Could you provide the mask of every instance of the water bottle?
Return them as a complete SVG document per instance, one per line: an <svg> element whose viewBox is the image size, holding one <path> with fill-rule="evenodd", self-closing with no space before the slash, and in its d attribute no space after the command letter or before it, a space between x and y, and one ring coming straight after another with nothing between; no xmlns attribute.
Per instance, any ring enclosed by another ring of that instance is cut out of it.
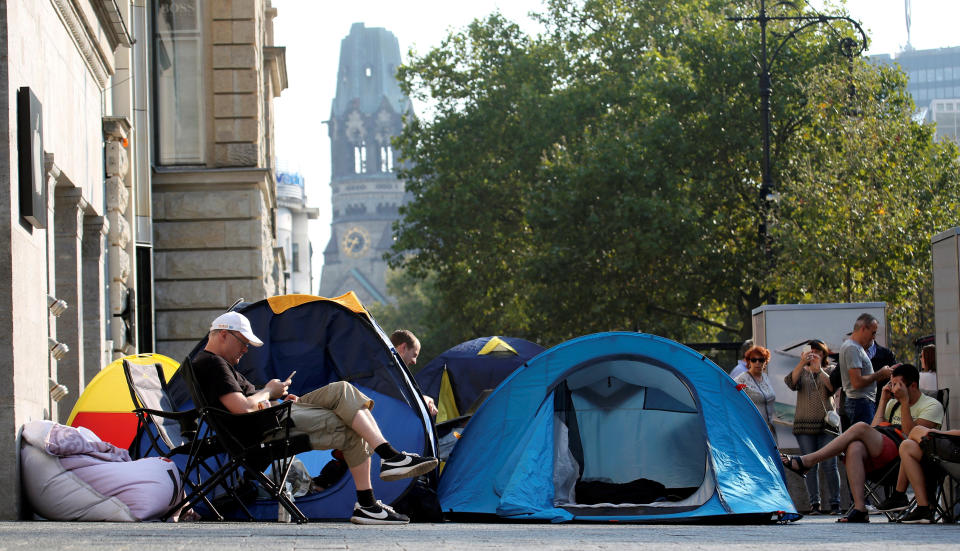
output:
<svg viewBox="0 0 960 551"><path fill-rule="evenodd" d="M277 518L279 523L287 523L291 522L291 516L289 511L284 506L282 502L278 502L278 514ZM286 482L282 491L283 495L292 502L294 499L292 491L292 483Z"/></svg>

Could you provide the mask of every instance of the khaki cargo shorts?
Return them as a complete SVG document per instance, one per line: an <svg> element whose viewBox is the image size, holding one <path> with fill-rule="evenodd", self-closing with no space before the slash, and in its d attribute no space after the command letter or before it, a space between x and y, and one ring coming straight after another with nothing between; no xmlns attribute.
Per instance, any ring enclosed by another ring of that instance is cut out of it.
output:
<svg viewBox="0 0 960 551"><path fill-rule="evenodd" d="M342 450L347 466L353 467L363 463L372 453L370 447L351 427L355 414L362 409L372 409L374 402L351 384L343 381L338 381L315 390L302 396L291 406L291 418L294 424L290 434L306 433L314 450L337 449Z"/></svg>

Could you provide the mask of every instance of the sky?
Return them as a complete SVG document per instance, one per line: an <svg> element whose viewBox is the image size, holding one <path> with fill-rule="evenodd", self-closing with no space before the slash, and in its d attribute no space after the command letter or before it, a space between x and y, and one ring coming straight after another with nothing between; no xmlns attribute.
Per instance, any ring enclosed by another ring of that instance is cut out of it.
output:
<svg viewBox="0 0 960 551"><path fill-rule="evenodd" d="M473 20L499 10L506 18L518 22L526 32L535 32L538 26L526 15L542 10L541 0L414 0L406 2L377 0L331 1L305 0L272 0L278 14L274 21L276 46L286 46L288 87L275 102L275 143L279 169L301 173L305 177L308 205L319 208L319 219L310 222L313 251L313 293L317 292L323 259L322 254L329 239L331 216L330 191L330 145L324 121L328 120L335 89L341 39L346 37L353 23L362 22L368 27L384 27L398 38L403 61L411 49L421 55L437 45L451 31L463 28ZM907 43L904 0L849 0L845 3L852 17L861 22L871 40L867 54L900 52ZM955 32L960 16L960 0L912 0L910 43L916 49L960 46L960 33ZM822 6L824 0L810 0L813 5Z"/></svg>

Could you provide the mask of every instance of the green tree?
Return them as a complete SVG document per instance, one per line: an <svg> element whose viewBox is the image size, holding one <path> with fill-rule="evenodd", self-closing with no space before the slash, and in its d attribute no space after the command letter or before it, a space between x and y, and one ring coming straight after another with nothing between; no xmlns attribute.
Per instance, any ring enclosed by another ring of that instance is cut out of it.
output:
<svg viewBox="0 0 960 551"><path fill-rule="evenodd" d="M848 71L841 67L824 67L812 74L805 88L809 99L805 108L809 124L804 127L802 139L796 140L789 168L784 173L784 193L773 234L782 251L774 276L779 295L787 302L860 302L883 300L890 304L888 315L895 345L906 353L910 338L933 332L930 238L953 223L960 208L960 180L958 174L956 145L951 141L934 142L933 127L913 122L914 103L905 91L906 75L890 67L874 67L860 61L855 67L856 90L850 95Z"/></svg>
<svg viewBox="0 0 960 551"><path fill-rule="evenodd" d="M917 249L948 210L927 210L927 205L944 205L957 180L955 150L932 143L930 130L910 120L903 82L887 71L862 63L850 74L837 42L843 35L829 28L813 28L798 35L779 55L772 118L776 186L783 200L766 221L759 201L760 124L755 61L760 34L751 25L730 23L729 15L755 13L756 5L707 0L683 0L667 3L597 0L574 3L553 0L540 18L546 31L532 38L497 14L450 35L439 48L412 60L401 72L407 92L435 106L427 118L411 123L397 141L410 167L403 175L415 200L405 208L392 261L416 279L431 277L436 291L435 312L465 335L516 334L548 345L588 332L620 329L653 332L684 341L749 336L751 309L772 300L885 300L915 310L905 298L921 296L917 284L898 245L851 240L830 225L820 226L823 214L802 206L814 173L826 190L841 180L851 185L881 158L908 159L878 185L884 189L917 182L924 191L886 190L904 200L884 201L885 209L924 212L897 216ZM836 255L837 271L871 278L867 249L891 252L876 285L852 288L804 276L811 266L794 263L814 243L823 243L825 254ZM776 246L768 258L759 241L758 226L767 221ZM849 221L854 204L834 199L829 215ZM864 156L863 167L841 166L853 154ZM826 117L818 106L828 99L837 115ZM844 87L852 81L859 91L852 100ZM865 130L887 138L866 143ZM877 240L895 239L889 232L877 231ZM890 137L895 128L903 130L900 142ZM839 242L855 249L838 255ZM816 286L816 294L797 292Z"/></svg>

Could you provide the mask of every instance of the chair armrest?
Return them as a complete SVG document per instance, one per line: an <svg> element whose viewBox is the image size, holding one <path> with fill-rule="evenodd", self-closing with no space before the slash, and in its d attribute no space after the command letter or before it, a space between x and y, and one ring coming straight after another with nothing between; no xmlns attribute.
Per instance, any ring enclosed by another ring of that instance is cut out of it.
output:
<svg viewBox="0 0 960 551"><path fill-rule="evenodd" d="M941 461L945 461L951 463L960 463L960 436L948 434L936 433L929 433L920 441L920 447L924 454Z"/></svg>
<svg viewBox="0 0 960 551"><path fill-rule="evenodd" d="M288 430L292 424L290 420L290 411L293 402L283 402L283 403L258 411L243 413L232 413L220 408L202 408L199 414L215 425L217 433L247 445L259 441L282 430Z"/></svg>
<svg viewBox="0 0 960 551"><path fill-rule="evenodd" d="M180 411L166 411L161 409L137 408L132 411L138 415L142 414L153 415L167 419L172 419L180 424L180 435L189 440L193 440L197 433L200 423L200 412L195 409L191 409Z"/></svg>
<svg viewBox="0 0 960 551"><path fill-rule="evenodd" d="M195 409L180 411L174 411L156 410L148 408L136 408L132 411L135 413L146 413L150 415L154 415L160 417L178 420L183 419L197 419L200 413Z"/></svg>
<svg viewBox="0 0 960 551"><path fill-rule="evenodd" d="M929 432L924 438L941 439L960 444L960 435L941 433Z"/></svg>

